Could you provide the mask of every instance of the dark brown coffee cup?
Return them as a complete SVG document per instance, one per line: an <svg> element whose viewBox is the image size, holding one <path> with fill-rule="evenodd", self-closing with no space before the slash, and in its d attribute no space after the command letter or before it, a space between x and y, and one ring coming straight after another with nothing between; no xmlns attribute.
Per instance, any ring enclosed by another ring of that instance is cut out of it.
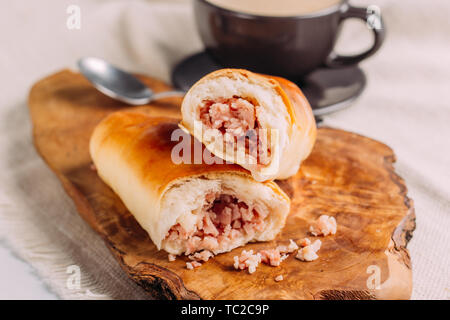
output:
<svg viewBox="0 0 450 320"><path fill-rule="evenodd" d="M385 31L381 16L370 14L370 9L351 6L345 1L312 14L284 17L254 15L226 9L215 5L203 0L194 0L194 7L195 18L200 35L207 51L224 67L244 68L257 72L294 78L299 78L320 67L336 68L354 65L374 54L380 47L384 39ZM373 18L377 19L375 26L372 30L374 35L374 41L371 48L359 54L348 56L337 55L333 50L341 28L342 22L349 18L355 18L374 23ZM367 21L370 16L373 21Z"/></svg>

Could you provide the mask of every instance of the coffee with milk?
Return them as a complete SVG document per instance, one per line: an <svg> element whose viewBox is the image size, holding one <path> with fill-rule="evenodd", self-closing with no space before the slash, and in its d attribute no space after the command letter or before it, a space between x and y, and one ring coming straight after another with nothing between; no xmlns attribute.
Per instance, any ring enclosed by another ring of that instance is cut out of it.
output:
<svg viewBox="0 0 450 320"><path fill-rule="evenodd" d="M294 16L311 14L334 6L340 3L342 0L206 0L206 1L223 8L244 13L265 16Z"/></svg>

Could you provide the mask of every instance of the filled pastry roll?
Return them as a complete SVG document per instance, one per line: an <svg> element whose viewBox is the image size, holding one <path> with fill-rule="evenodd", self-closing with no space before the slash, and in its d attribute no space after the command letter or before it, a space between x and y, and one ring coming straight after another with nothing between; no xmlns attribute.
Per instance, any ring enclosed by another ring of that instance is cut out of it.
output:
<svg viewBox="0 0 450 320"><path fill-rule="evenodd" d="M177 126L179 119L150 117L146 114L134 111L112 113L95 128L90 141L90 153L99 175L104 182L112 188L139 223L148 233L158 249L163 249L172 254L189 254L203 250L207 250L215 254L228 251L251 241L264 241L273 239L283 227L290 207L290 200L282 190L273 182L255 182L247 171L235 164L200 164L178 163L173 159L175 147L183 141L194 140ZM178 139L173 139L175 130L180 134Z"/></svg>
<svg viewBox="0 0 450 320"><path fill-rule="evenodd" d="M191 133L204 144L209 151L228 162L236 163L249 170L257 181L262 181L273 179L285 179L295 174L298 170L301 162L310 154L316 138L316 124L310 105L298 87L291 82L282 78L266 76L239 69L224 69L213 72L200 80L187 92L182 104L182 120L180 127Z"/></svg>

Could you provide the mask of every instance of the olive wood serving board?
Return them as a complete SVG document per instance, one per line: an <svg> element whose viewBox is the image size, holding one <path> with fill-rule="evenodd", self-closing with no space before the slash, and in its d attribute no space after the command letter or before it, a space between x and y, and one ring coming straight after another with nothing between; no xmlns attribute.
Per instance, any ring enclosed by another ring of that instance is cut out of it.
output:
<svg viewBox="0 0 450 320"><path fill-rule="evenodd" d="M139 225L117 196L102 181L93 168L88 149L89 138L96 124L109 113L130 107L104 96L95 89L80 74L65 69L36 83L31 90L29 97L29 108L33 125L34 143L39 153L61 181L63 187L75 203L79 213L102 238L125 272L135 281L149 292L149 297L176 299L409 299L412 288L411 258L406 247L415 227L414 203L407 196L407 189L403 180L394 171L395 154L384 144L360 135L330 128L320 128L313 152L303 164L298 174L287 180L278 182L292 200L291 211L282 233L272 242L250 244L213 258L195 270L186 270L187 257L180 257L174 262L168 262L166 251L158 251L147 234ZM273 248L280 244L287 244L289 239L298 240L308 235L309 225L321 214L334 215L338 224L337 235L320 238L322 244L318 259L312 262L301 262L291 254L278 268L261 264L253 274L233 269L233 257L245 249ZM179 117L181 98L168 98L139 108L150 114ZM169 86L158 80L140 76L143 81L156 92L168 90ZM283 281L275 283L274 278L281 273Z"/></svg>

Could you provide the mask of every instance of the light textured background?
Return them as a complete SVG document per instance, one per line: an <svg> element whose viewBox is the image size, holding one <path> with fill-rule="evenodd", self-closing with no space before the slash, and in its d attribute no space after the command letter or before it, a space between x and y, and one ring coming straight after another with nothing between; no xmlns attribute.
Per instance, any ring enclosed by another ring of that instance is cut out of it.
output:
<svg viewBox="0 0 450 320"><path fill-rule="evenodd" d="M144 298L143 291L124 275L100 239L78 215L70 199L66 196L55 177L36 154L31 141L31 128L26 103L29 88L37 80L60 69L74 66L78 57L90 55L102 57L128 70L141 72L169 81L171 69L180 59L201 49L202 45L196 32L189 1L71 0L49 0L33 1L17 0L0 3L0 220L0 298ZM387 40L379 54L361 64L368 76L368 88L353 107L325 118L325 124L360 133L384 142L394 149L398 158L396 169L405 178L416 207L417 227L409 246L413 265L414 286L413 299L450 299L449 268L450 230L450 98L450 21L448 17L450 4L449 0L421 1L354 1L354 5L373 4L380 5L388 30ZM341 52L352 52L370 44L370 33L362 23L349 21L337 46ZM82 20L81 30L66 29L67 8L71 3L81 6ZM67 266L76 264L81 268L82 281L80 290L67 289Z"/></svg>

